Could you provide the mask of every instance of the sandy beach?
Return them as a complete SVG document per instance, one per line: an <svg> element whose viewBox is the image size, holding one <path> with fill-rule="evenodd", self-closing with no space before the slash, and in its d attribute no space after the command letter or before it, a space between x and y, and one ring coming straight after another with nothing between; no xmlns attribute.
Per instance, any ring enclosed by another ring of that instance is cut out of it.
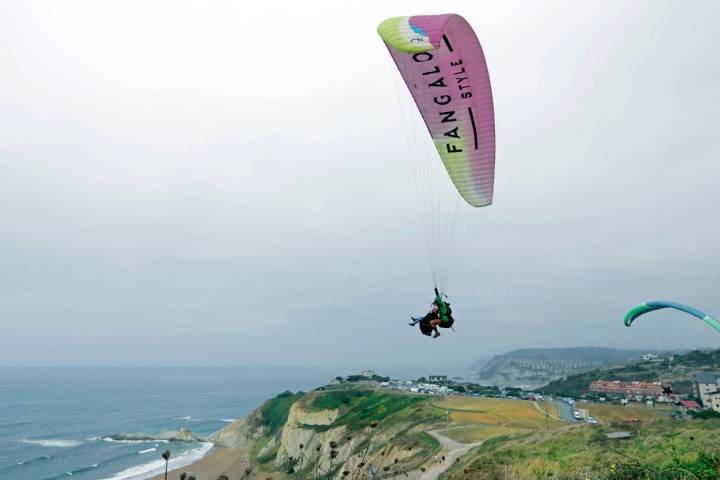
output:
<svg viewBox="0 0 720 480"><path fill-rule="evenodd" d="M168 473L168 479L177 480L182 472L191 472L197 475L198 480L215 480L222 474L227 475L230 480L237 480L242 478L247 463L244 459L242 449L230 448L216 447L206 456L196 462L184 467L179 468ZM164 480L164 474L153 477L151 480Z"/></svg>
<svg viewBox="0 0 720 480"><path fill-rule="evenodd" d="M168 480L178 480L181 472L191 472L197 475L197 480L215 480L222 474L227 475L230 480L239 480L244 478L244 470L247 464L243 457L242 449L217 447L208 455L193 464L168 472ZM447 457L445 462L439 463L432 463L424 473L419 470L415 470L408 472L407 480L432 480L437 479L439 475L454 465L455 460L460 457L479 444L460 444L436 432L428 432L440 441L443 448L436 456L443 455ZM254 473L249 478L254 479L263 479L272 477L262 473ZM151 480L164 480L164 475L153 476Z"/></svg>

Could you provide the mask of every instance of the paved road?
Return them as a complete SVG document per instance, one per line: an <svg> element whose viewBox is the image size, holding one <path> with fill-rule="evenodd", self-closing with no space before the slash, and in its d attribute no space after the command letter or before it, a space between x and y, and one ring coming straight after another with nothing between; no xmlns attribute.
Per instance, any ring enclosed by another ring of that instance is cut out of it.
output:
<svg viewBox="0 0 720 480"><path fill-rule="evenodd" d="M567 403L562 401L557 400L553 400L553 403L557 406L560 413L560 416L564 422L565 421L569 423L576 423L577 421L573 416L573 410L571 406Z"/></svg>

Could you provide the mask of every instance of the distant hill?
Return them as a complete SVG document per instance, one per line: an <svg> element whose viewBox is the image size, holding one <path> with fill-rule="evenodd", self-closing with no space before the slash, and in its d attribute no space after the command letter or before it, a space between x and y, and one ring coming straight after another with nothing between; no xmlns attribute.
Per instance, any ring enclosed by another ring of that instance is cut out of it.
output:
<svg viewBox="0 0 720 480"><path fill-rule="evenodd" d="M702 371L720 372L720 350L712 350L710 351L694 351L684 354L666 354L653 361L643 361L621 366L599 368L553 381L537 390L558 395L577 397L587 392L590 383L595 380L656 381L672 384L675 393L692 394L692 377L694 373Z"/></svg>
<svg viewBox="0 0 720 480"><path fill-rule="evenodd" d="M488 363L493 357L492 355L483 355L475 359L469 366L470 371L478 371Z"/></svg>
<svg viewBox="0 0 720 480"><path fill-rule="evenodd" d="M567 376L585 372L605 366L624 364L642 360L642 355L651 352L647 350L624 350L600 347L575 347L571 348L534 348L514 350L504 354L495 356L475 371L473 376L479 383L528 388L535 388Z"/></svg>

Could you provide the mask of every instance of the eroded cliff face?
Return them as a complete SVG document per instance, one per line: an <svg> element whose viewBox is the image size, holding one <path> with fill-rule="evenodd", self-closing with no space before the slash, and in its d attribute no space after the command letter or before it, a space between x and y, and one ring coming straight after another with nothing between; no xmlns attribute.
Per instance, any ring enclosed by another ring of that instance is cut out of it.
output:
<svg viewBox="0 0 720 480"><path fill-rule="evenodd" d="M326 409L313 411L306 408L302 402L295 402L291 408L288 417L287 425L292 426L298 426L302 425L311 426L329 426L333 424L339 415L339 411L336 409Z"/></svg>
<svg viewBox="0 0 720 480"><path fill-rule="evenodd" d="M316 470L325 477L332 471L334 478L340 478L345 470L355 472L363 461L365 471L371 463L380 468L387 466L398 471L421 464L433 450L423 445L418 434L434 425L432 419L429 423L411 414L402 407L393 410L395 398L383 392L350 390L346 392L312 392L308 394L284 394L266 402L246 418L229 425L208 438L218 445L243 449L249 461L265 472L286 472L291 466L300 473L300 478L314 478ZM371 422L369 418L381 418L380 423ZM397 397L399 402L405 401L407 397ZM358 421L358 416L369 420Z"/></svg>
<svg viewBox="0 0 720 480"><path fill-rule="evenodd" d="M337 436L342 436L344 428L331 429L330 427L339 415L339 410L322 410L314 411L307 409L302 402L295 402L291 407L287 421L282 430L280 446L277 456L277 462L284 462L291 456L298 458L301 453L300 445L314 449L316 444L322 444L321 440L325 439L327 445L331 440L338 441Z"/></svg>
<svg viewBox="0 0 720 480"><path fill-rule="evenodd" d="M208 440L213 442L217 445L225 447L246 447L254 440L260 439L267 434L267 429L262 427L260 420L261 414L259 409L254 411L247 417L232 423L208 437Z"/></svg>
<svg viewBox="0 0 720 480"><path fill-rule="evenodd" d="M323 472L331 466L331 442L335 442L337 454L332 461L333 470L338 467L336 478L340 478L344 470L354 472L360 463L380 465L386 463L403 462L417 453L412 448L393 446L384 447L381 454L377 447L384 445L390 445L393 438L402 431L408 432L403 425L374 431L370 427L360 430L351 431L344 425L332 427L339 414L339 410L310 410L301 402L296 402L291 408L287 423L283 427L278 451L275 460L276 465L286 465L290 456L303 459L302 469L314 469L317 464ZM363 454L372 434L372 447L363 460Z"/></svg>

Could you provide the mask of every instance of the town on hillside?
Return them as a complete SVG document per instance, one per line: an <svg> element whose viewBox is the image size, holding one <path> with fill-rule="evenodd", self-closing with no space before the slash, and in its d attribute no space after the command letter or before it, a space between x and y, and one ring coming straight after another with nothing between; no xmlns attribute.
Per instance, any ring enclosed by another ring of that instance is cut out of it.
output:
<svg viewBox="0 0 720 480"><path fill-rule="evenodd" d="M566 395L543 392L543 387L531 390L518 387L505 387L478 384L459 377L450 378L442 374L432 374L416 379L395 379L377 374L370 369L357 374L344 377L336 377L330 384L337 384L357 382L369 382L384 390L419 395L479 397L524 400L534 402L552 402L558 406L561 417L568 422L585 422L591 424L598 423L597 419L589 414L588 404L613 404L629 407L641 405L651 408L659 408L668 410L668 414L678 419L689 418L694 415L720 416L720 373L706 371L692 373L692 391L683 393L675 390L671 382L636 380L598 379L590 381L579 395ZM665 362L672 363L673 356L664 357L651 353L642 356L642 363L658 365ZM628 410L627 421L634 421L632 410Z"/></svg>

